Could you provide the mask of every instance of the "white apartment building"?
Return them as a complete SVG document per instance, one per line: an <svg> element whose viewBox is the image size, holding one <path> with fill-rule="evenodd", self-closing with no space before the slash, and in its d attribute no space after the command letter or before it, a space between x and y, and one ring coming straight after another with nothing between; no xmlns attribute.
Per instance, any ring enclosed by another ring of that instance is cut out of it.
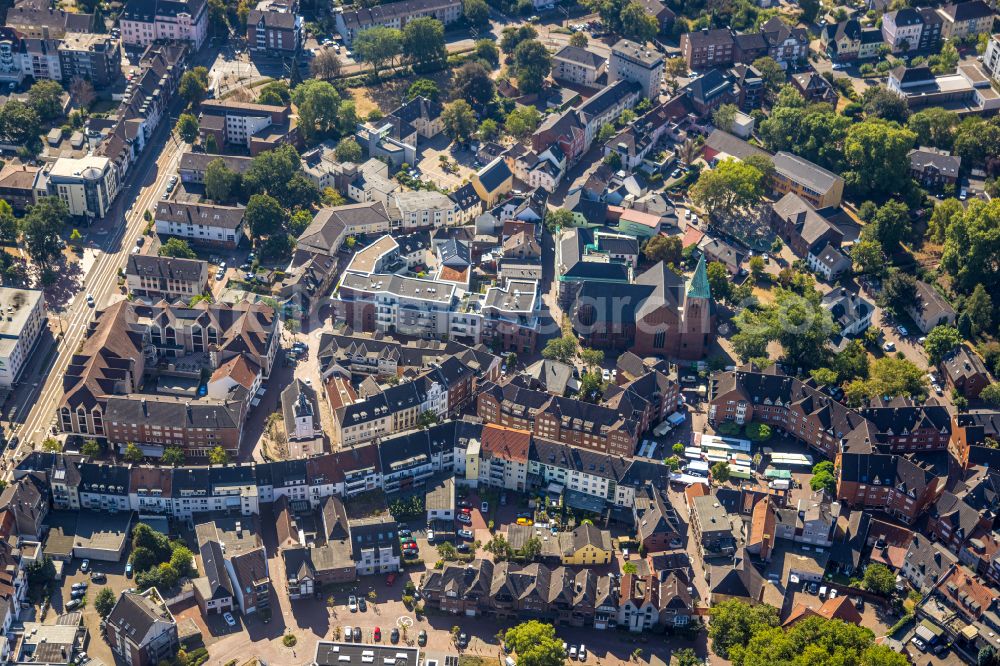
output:
<svg viewBox="0 0 1000 666"><path fill-rule="evenodd" d="M341 8L335 8L336 25L337 31L344 39L349 47L359 33L374 27L384 27L403 29L408 21L423 17L431 17L440 21L446 26L460 19L463 14L462 0L402 0L404 1L346 11Z"/></svg>
<svg viewBox="0 0 1000 666"><path fill-rule="evenodd" d="M393 196L393 204L390 208L390 216L393 220L393 229L401 229L405 231L409 231L420 228L439 227L456 223L458 212L458 205L446 195L440 192L419 190L415 191L396 192Z"/></svg>
<svg viewBox="0 0 1000 666"><path fill-rule="evenodd" d="M8 388L14 385L40 336L47 319L43 292L34 290L0 287L0 387Z"/></svg>
<svg viewBox="0 0 1000 666"><path fill-rule="evenodd" d="M607 59L585 48L568 45L553 55L552 75L554 79L570 82L586 86L594 86L597 78L607 70Z"/></svg>
<svg viewBox="0 0 1000 666"><path fill-rule="evenodd" d="M630 40L621 39L612 48L610 60L608 66L608 86L620 80L633 81L641 86L643 96L655 102L659 95L664 69L664 57L659 52Z"/></svg>
<svg viewBox="0 0 1000 666"><path fill-rule="evenodd" d="M80 158L59 158L46 170L41 172L39 189L44 189L49 196L59 196L67 205L71 215L90 218L103 218L119 192L121 184L118 171L113 162L107 157L88 155Z"/></svg>

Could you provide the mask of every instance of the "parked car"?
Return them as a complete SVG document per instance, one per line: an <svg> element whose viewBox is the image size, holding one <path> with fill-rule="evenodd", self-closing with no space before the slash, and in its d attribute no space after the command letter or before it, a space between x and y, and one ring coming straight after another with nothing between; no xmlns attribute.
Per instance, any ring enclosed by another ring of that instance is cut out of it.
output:
<svg viewBox="0 0 1000 666"><path fill-rule="evenodd" d="M424 630L422 628L418 634L417 642L420 647L426 646L427 642L427 632Z"/></svg>
<svg viewBox="0 0 1000 666"><path fill-rule="evenodd" d="M587 657L587 651L585 645L581 644L578 651L578 657L580 661L586 661Z"/></svg>
<svg viewBox="0 0 1000 666"><path fill-rule="evenodd" d="M395 572L387 574L385 581L385 585L388 587L392 586L396 578Z"/></svg>
<svg viewBox="0 0 1000 666"><path fill-rule="evenodd" d="M344 636L346 641L351 641L353 637L353 629L350 625L344 626Z"/></svg>
<svg viewBox="0 0 1000 666"><path fill-rule="evenodd" d="M911 641L916 647L922 651L926 651L927 647L926 643L918 636L914 636Z"/></svg>
<svg viewBox="0 0 1000 666"><path fill-rule="evenodd" d="M229 627L235 627L236 623L235 619L231 612L227 612L223 614L224 620Z"/></svg>
<svg viewBox="0 0 1000 666"><path fill-rule="evenodd" d="M90 567L90 563L89 559L84 559L81 564L80 569L81 572L86 573L89 571Z"/></svg>
<svg viewBox="0 0 1000 666"><path fill-rule="evenodd" d="M131 578L133 574L133 567L131 562L130 562L126 564L125 570L125 574L127 578Z"/></svg>
<svg viewBox="0 0 1000 666"><path fill-rule="evenodd" d="M459 523L467 524L471 524L472 520L470 514L459 513L456 517Z"/></svg>
<svg viewBox="0 0 1000 666"><path fill-rule="evenodd" d="M433 530L428 529L426 535L427 541L431 544L434 540L435 536Z"/></svg>
<svg viewBox="0 0 1000 666"><path fill-rule="evenodd" d="M362 635L361 628L359 627L354 627L354 631L353 636L355 642L360 642L362 639Z"/></svg>
<svg viewBox="0 0 1000 666"><path fill-rule="evenodd" d="M358 608L360 612L366 612L367 610L367 603L363 596L358 599Z"/></svg>
<svg viewBox="0 0 1000 666"><path fill-rule="evenodd" d="M891 352L895 351L896 348L894 343L890 341L887 341L889 342L884 343L882 348L884 352Z"/></svg>
<svg viewBox="0 0 1000 666"><path fill-rule="evenodd" d="M358 612L358 603L356 595L350 595L349 598L348 604L350 612Z"/></svg>
<svg viewBox="0 0 1000 666"><path fill-rule="evenodd" d="M459 648L466 648L469 644L469 638L467 633L461 632L458 637L457 644Z"/></svg>
<svg viewBox="0 0 1000 666"><path fill-rule="evenodd" d="M86 590L81 589L71 590L71 599L82 599L86 594Z"/></svg>
<svg viewBox="0 0 1000 666"><path fill-rule="evenodd" d="M82 605L82 600L78 599L73 599L65 604L65 609L70 611L74 610L78 608Z"/></svg>
<svg viewBox="0 0 1000 666"><path fill-rule="evenodd" d="M107 578L105 573L95 571L91 573L91 581L100 584L106 582Z"/></svg>
<svg viewBox="0 0 1000 666"><path fill-rule="evenodd" d="M459 543L456 547L457 552L465 554L470 552L471 548L468 543L462 542L464 543Z"/></svg>
<svg viewBox="0 0 1000 666"><path fill-rule="evenodd" d="M85 582L79 582L72 585L71 589L75 591L76 590L85 590L88 588L88 584Z"/></svg>
<svg viewBox="0 0 1000 666"><path fill-rule="evenodd" d="M897 331L903 338L908 337L908 330L905 326L901 325L897 325Z"/></svg>
<svg viewBox="0 0 1000 666"><path fill-rule="evenodd" d="M481 513L485 514L489 512L489 504L486 500L481 503L480 509Z"/></svg>
<svg viewBox="0 0 1000 666"><path fill-rule="evenodd" d="M577 657L577 646L574 645L569 647L569 658L574 661Z"/></svg>
<svg viewBox="0 0 1000 666"><path fill-rule="evenodd" d="M461 538L470 540L474 538L474 535L472 531L467 529L460 529L457 534Z"/></svg>
<svg viewBox="0 0 1000 666"><path fill-rule="evenodd" d="M373 639L376 643L381 641L381 633L380 629L377 625L373 631Z"/></svg>

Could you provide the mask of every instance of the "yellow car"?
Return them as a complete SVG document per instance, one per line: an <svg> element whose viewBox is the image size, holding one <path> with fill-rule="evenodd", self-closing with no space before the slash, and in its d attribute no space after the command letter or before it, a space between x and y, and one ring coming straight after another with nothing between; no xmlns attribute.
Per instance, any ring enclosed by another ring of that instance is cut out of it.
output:
<svg viewBox="0 0 1000 666"><path fill-rule="evenodd" d="M533 524L533 520L526 518L517 518L517 525L532 526Z"/></svg>

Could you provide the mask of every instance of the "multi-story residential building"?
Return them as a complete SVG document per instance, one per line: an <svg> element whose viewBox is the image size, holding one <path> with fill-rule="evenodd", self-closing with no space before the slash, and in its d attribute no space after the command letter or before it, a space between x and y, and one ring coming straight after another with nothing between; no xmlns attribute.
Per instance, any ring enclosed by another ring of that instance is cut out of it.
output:
<svg viewBox="0 0 1000 666"><path fill-rule="evenodd" d="M956 184L961 166L961 157L939 149L921 146L910 151L909 155L910 169L911 176L926 188L938 189Z"/></svg>
<svg viewBox="0 0 1000 666"><path fill-rule="evenodd" d="M155 256L134 253L129 255L125 270L126 285L130 294L155 301L164 299L172 302L179 298L188 300L197 295L204 293L208 286L209 277L207 261Z"/></svg>
<svg viewBox="0 0 1000 666"><path fill-rule="evenodd" d="M921 593L926 593L948 570L954 564L958 562L957 557L943 545L932 541L921 533L914 533L905 555L900 573Z"/></svg>
<svg viewBox="0 0 1000 666"><path fill-rule="evenodd" d="M819 256L824 248L831 246L839 251L843 241L843 233L835 224L819 213L811 203L796 193L790 192L771 205L771 226L774 230L798 257L806 259Z"/></svg>
<svg viewBox="0 0 1000 666"><path fill-rule="evenodd" d="M59 196L67 205L71 215L93 219L103 218L108 212L121 187L121 175L115 163L107 157L95 155L89 155L79 158L61 157L42 171L36 186L36 190L47 192L47 196Z"/></svg>
<svg viewBox="0 0 1000 666"><path fill-rule="evenodd" d="M193 184L204 184L204 178L209 164L216 160L222 160L226 167L239 175L243 175L252 163L252 158L243 156L227 155L219 155L197 152L184 152L181 157L178 167L178 173L182 182Z"/></svg>
<svg viewBox="0 0 1000 666"><path fill-rule="evenodd" d="M941 32L942 39L958 40L977 36L983 33L991 33L994 20L994 12L990 5L982 0L971 0L964 2L950 4L937 8L936 12L943 22Z"/></svg>
<svg viewBox="0 0 1000 666"><path fill-rule="evenodd" d="M477 396L477 413L487 422L510 428L532 431L535 437L592 450L628 457L634 454L640 425L634 420L630 409L626 415L615 409L527 389L514 381L501 386L487 384Z"/></svg>
<svg viewBox="0 0 1000 666"><path fill-rule="evenodd" d="M888 44L893 53L899 53L914 52L920 49L921 37L924 27L924 20L919 11L912 8L906 7L899 10L888 12L883 15L881 29L884 41Z"/></svg>
<svg viewBox="0 0 1000 666"><path fill-rule="evenodd" d="M825 295L821 300L821 307L829 312L834 325L836 334L842 338L855 337L862 334L870 325L875 306L857 293L850 292L843 288L833 290Z"/></svg>
<svg viewBox="0 0 1000 666"><path fill-rule="evenodd" d="M285 143L297 143L297 131L290 122L291 108L287 106L267 105L254 103L223 100L204 100L202 104L199 131L203 137L213 135L220 146L233 145L248 148L252 156Z"/></svg>
<svg viewBox="0 0 1000 666"><path fill-rule="evenodd" d="M41 39L30 38L21 40L20 47L20 55L21 65L24 76L29 76L37 80L46 79L61 81L63 77L59 52L60 41L56 39Z"/></svg>
<svg viewBox="0 0 1000 666"><path fill-rule="evenodd" d="M945 386L949 389L956 391L970 399L978 398L981 391L991 383L991 376L981 357L967 345L964 343L939 362L938 366L943 377Z"/></svg>
<svg viewBox="0 0 1000 666"><path fill-rule="evenodd" d="M627 81L639 84L642 90L642 96L653 101L658 99L660 91L664 68L664 57L659 51L626 39L621 39L613 46L608 64L608 86L620 81Z"/></svg>
<svg viewBox="0 0 1000 666"><path fill-rule="evenodd" d="M480 445L479 486L483 485L517 491L523 491L527 488L528 456L531 443L531 431L508 428L492 424L487 424L483 427Z"/></svg>
<svg viewBox="0 0 1000 666"><path fill-rule="evenodd" d="M154 217L157 234L183 238L193 243L232 249L238 247L247 236L244 220L245 208L194 203L162 201L157 205Z"/></svg>
<svg viewBox="0 0 1000 666"><path fill-rule="evenodd" d="M162 661L170 661L179 649L178 633L175 620L155 587L141 593L123 592L106 620L106 640L113 653L132 666L154 666Z"/></svg>
<svg viewBox="0 0 1000 666"><path fill-rule="evenodd" d="M790 25L775 15L761 26L760 31L767 45L767 55L783 66L786 67L804 62L809 54L809 35L805 28Z"/></svg>
<svg viewBox="0 0 1000 666"><path fill-rule="evenodd" d="M242 615L246 616L270 607L270 591L271 583L268 568L267 557L265 547L261 546L226 558L225 565L231 581L234 593L234 597Z"/></svg>
<svg viewBox="0 0 1000 666"><path fill-rule="evenodd" d="M385 514L377 516L348 521L354 562L359 576L393 572L399 570L401 550L397 534L398 525L391 515Z"/></svg>
<svg viewBox="0 0 1000 666"><path fill-rule="evenodd" d="M0 387L10 388L15 385L46 325L47 317L44 295L42 291L4 287L0 289Z"/></svg>
<svg viewBox="0 0 1000 666"><path fill-rule="evenodd" d="M785 194L792 191L817 209L839 206L843 198L844 179L838 175L796 155L779 150L772 158L775 170L772 180L772 187L776 193Z"/></svg>
<svg viewBox="0 0 1000 666"><path fill-rule="evenodd" d="M713 29L705 28L699 31L681 34L680 45L681 52L689 68L696 71L705 71L715 67L733 65L735 44L731 31L725 28Z"/></svg>
<svg viewBox="0 0 1000 666"><path fill-rule="evenodd" d="M20 214L26 212L27 207L35 203L36 183L42 168L28 165L9 163L0 168L0 197L11 205L14 212ZM0 60L2 60L2 50L0 50Z"/></svg>
<svg viewBox="0 0 1000 666"><path fill-rule="evenodd" d="M129 0L125 5L119 18L122 42L127 45L146 47L158 40L177 40L190 42L195 50L200 49L208 33L208 3L204 0Z"/></svg>
<svg viewBox="0 0 1000 666"><path fill-rule="evenodd" d="M290 55L298 51L302 43L303 18L297 14L297 0L262 0L247 16L247 41L249 50Z"/></svg>
<svg viewBox="0 0 1000 666"><path fill-rule="evenodd" d="M907 313L922 333L927 334L935 327L939 325L955 325L957 318L957 313L947 300L929 283L917 280L916 285L916 297L911 305L906 308Z"/></svg>
<svg viewBox="0 0 1000 666"><path fill-rule="evenodd" d="M860 413L870 421L879 441L887 444L893 453L937 451L946 450L952 436L952 422L947 409L943 405L929 404L915 404L900 398L887 402L881 401L877 404L860 409Z"/></svg>
<svg viewBox="0 0 1000 666"><path fill-rule="evenodd" d="M878 55L884 42L881 29L873 27L864 27L858 19L848 19L835 24L831 24L824 27L820 34L822 45L830 58L841 62L870 59Z"/></svg>
<svg viewBox="0 0 1000 666"><path fill-rule="evenodd" d="M361 400L335 409L333 429L330 434L331 442L342 447L353 446L417 427L421 414L429 411L440 417L446 416L448 408L447 388L432 369L415 380L388 387Z"/></svg>
<svg viewBox="0 0 1000 666"><path fill-rule="evenodd" d="M71 83L74 78L81 78L89 81L97 88L102 88L113 84L118 81L121 75L121 49L118 41L106 35L86 33L67 33L58 48L62 79L65 84Z"/></svg>
<svg viewBox="0 0 1000 666"><path fill-rule="evenodd" d="M636 574L626 574L621 578L620 605L617 615L617 626L633 632L649 631L660 628L672 629L686 626L694 615L695 603L688 580L679 573L671 572L662 580L654 574L643 576Z"/></svg>
<svg viewBox="0 0 1000 666"><path fill-rule="evenodd" d="M37 3L17 3L9 8L6 18L6 26L14 30L25 38L59 40L67 33L87 33L94 32L98 25L97 18L94 13L73 12L47 6L41 6Z"/></svg>
<svg viewBox="0 0 1000 666"><path fill-rule="evenodd" d="M691 522L692 538L698 545L703 557L713 554L731 554L735 552L736 544L733 528L729 514L715 495L709 494L694 498L690 514Z"/></svg>
<svg viewBox="0 0 1000 666"><path fill-rule="evenodd" d="M458 207L448 196L439 192L419 190L415 191L395 192L390 200L389 215L393 222L392 228L407 231L431 227L435 228L454 224L458 213Z"/></svg>
<svg viewBox="0 0 1000 666"><path fill-rule="evenodd" d="M359 9L337 12L335 16L337 31L343 37L346 44L350 46L359 33L371 28L380 26L398 29L403 29L408 21L422 17L430 17L439 20L446 26L460 19L463 14L462 3L458 0L405 0L399 2Z"/></svg>
<svg viewBox="0 0 1000 666"><path fill-rule="evenodd" d="M567 45L553 55L553 68L552 75L554 79L566 81L586 86L594 86L597 78L607 70L607 59L585 48Z"/></svg>

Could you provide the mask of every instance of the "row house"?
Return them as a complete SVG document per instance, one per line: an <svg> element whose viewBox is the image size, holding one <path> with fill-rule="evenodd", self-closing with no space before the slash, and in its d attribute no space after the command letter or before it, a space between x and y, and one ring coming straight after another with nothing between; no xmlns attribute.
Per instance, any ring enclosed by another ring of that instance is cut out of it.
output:
<svg viewBox="0 0 1000 666"><path fill-rule="evenodd" d="M629 457L633 455L639 434L638 424L629 416L622 416L617 410L573 399L554 396L520 386L516 381L502 385L485 385L477 398L477 414L486 421L512 428L532 431L536 437L597 451Z"/></svg>
<svg viewBox="0 0 1000 666"><path fill-rule="evenodd" d="M861 414L873 424L878 440L889 445L891 451L895 453L946 450L951 439L952 431L951 417L945 406L932 404L911 404L905 400L897 398L887 404L880 403L860 410Z"/></svg>
<svg viewBox="0 0 1000 666"><path fill-rule="evenodd" d="M790 26L778 17L773 17L763 24L757 33L739 34L729 28L707 29L682 34L680 41L681 54L690 69L701 72L718 67L727 67L736 63L749 64L762 56L770 56L784 68L806 61L809 53L809 36L804 28Z"/></svg>
<svg viewBox="0 0 1000 666"><path fill-rule="evenodd" d="M992 527L995 516L990 511L980 512L952 493L945 491L929 509L926 532L946 547L953 553L958 555L974 534L981 534Z"/></svg>
<svg viewBox="0 0 1000 666"><path fill-rule="evenodd" d="M669 572L663 580L653 574L643 576L638 574L626 574L622 576L620 590L620 603L616 622L618 627L636 633L645 631L681 628L687 626L695 615L695 603L689 582L686 577L677 572Z"/></svg>
<svg viewBox="0 0 1000 666"><path fill-rule="evenodd" d="M429 606L443 612L470 616L481 615L503 618L521 617L542 619L560 625L605 629L614 622L618 608L614 582L608 574L599 575L588 569L575 572L563 567L552 569L542 564L519 565L511 562L494 563L487 560L474 560L467 564L446 564L443 568L429 571L421 581L420 591Z"/></svg>
<svg viewBox="0 0 1000 666"><path fill-rule="evenodd" d="M837 498L856 510L871 510L882 511L908 524L915 522L917 518L927 512L944 490L944 479L935 475L931 469L900 455L876 453L842 453L838 458L838 471Z"/></svg>
<svg viewBox="0 0 1000 666"><path fill-rule="evenodd" d="M944 19L933 8L915 8L905 7L899 10L888 12L883 15L881 29L884 42L888 45L893 53L935 52L940 48Z"/></svg>
<svg viewBox="0 0 1000 666"><path fill-rule="evenodd" d="M334 428L331 434L331 441L340 446L352 446L417 427L420 416L427 411L442 419L448 412L448 388L433 370L414 380L386 388L354 403L343 405L334 411Z"/></svg>
<svg viewBox="0 0 1000 666"><path fill-rule="evenodd" d="M348 48L360 33L375 27L384 27L402 30L408 22L421 17L430 17L436 19L446 26L462 18L463 14L463 7L460 0L403 0L405 1L364 8L335 12L336 30L343 38Z"/></svg>
<svg viewBox="0 0 1000 666"><path fill-rule="evenodd" d="M884 42L881 30L876 27L864 27L858 19L854 18L825 26L820 33L821 44L830 58L839 62L846 62L856 60L865 60L877 57L881 52Z"/></svg>

